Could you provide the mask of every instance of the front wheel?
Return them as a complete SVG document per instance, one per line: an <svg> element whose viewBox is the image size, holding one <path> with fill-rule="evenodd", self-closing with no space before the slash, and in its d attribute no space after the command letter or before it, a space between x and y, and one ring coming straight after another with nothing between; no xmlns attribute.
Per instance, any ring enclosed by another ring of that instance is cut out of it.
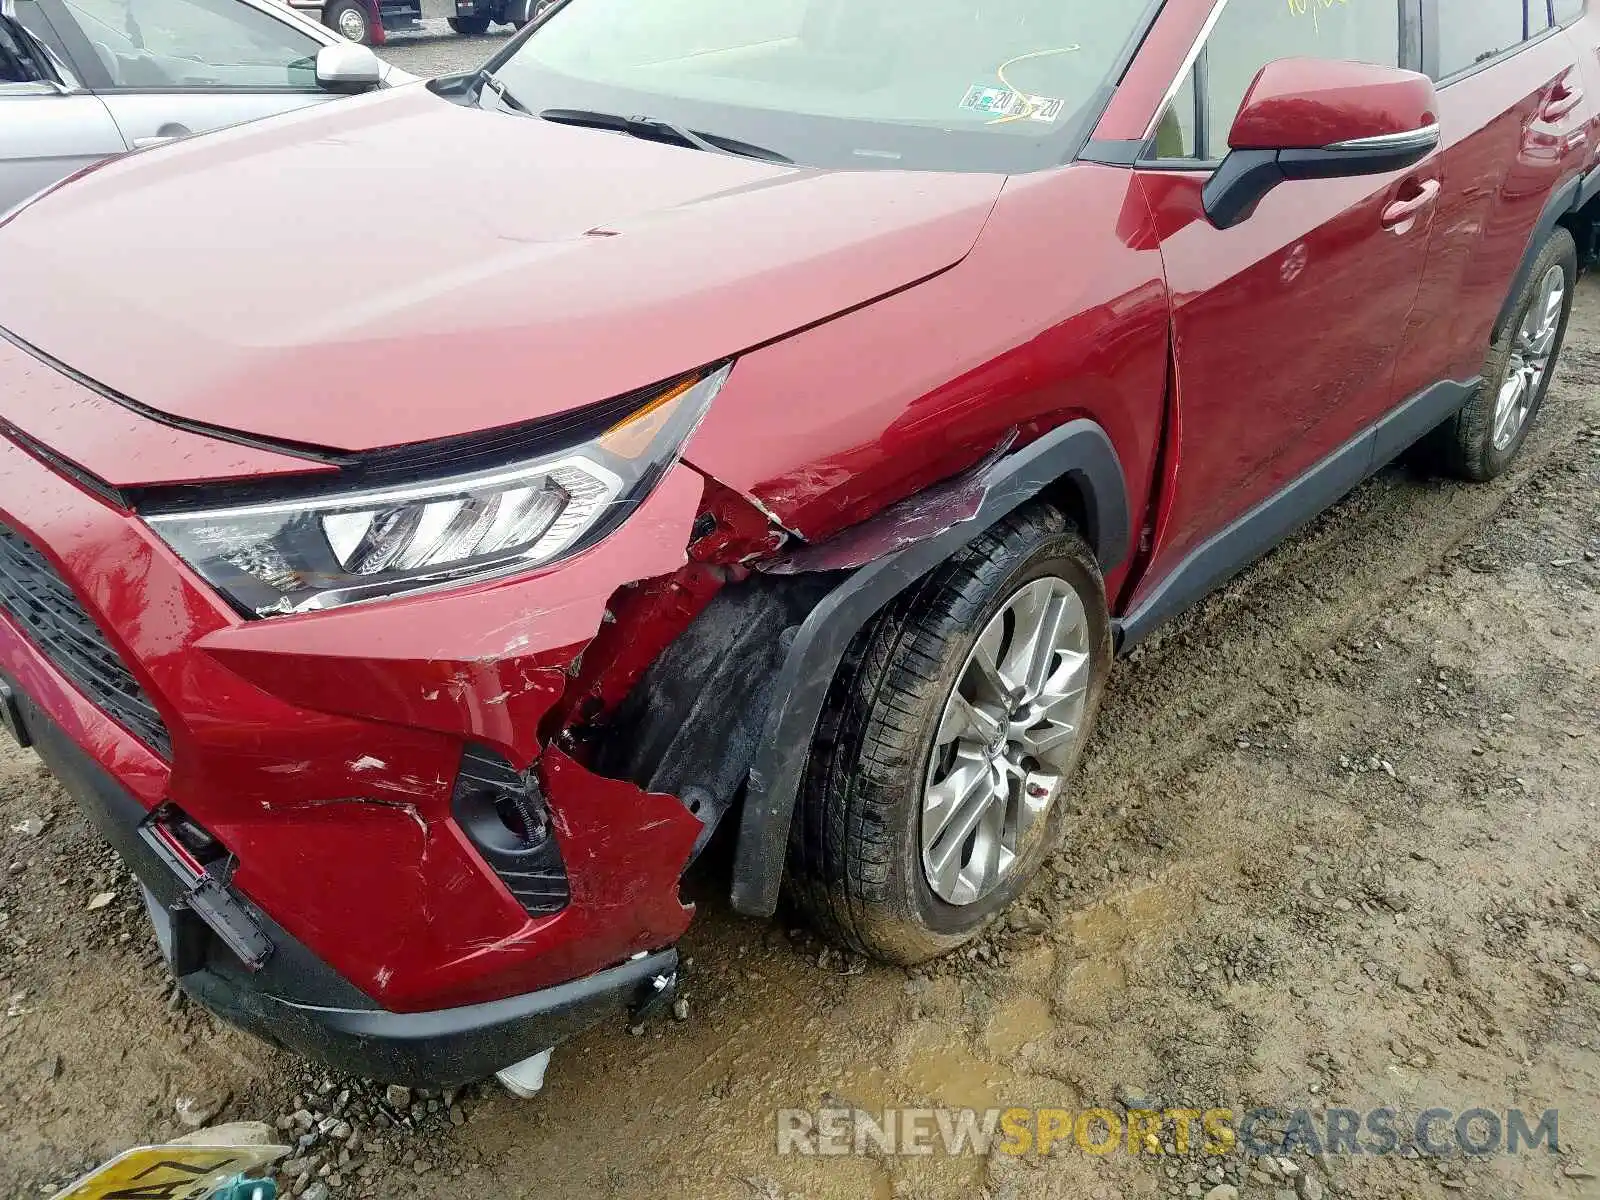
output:
<svg viewBox="0 0 1600 1200"><path fill-rule="evenodd" d="M857 640L836 681L818 731L789 842L788 892L826 937L854 951L899 965L912 965L967 943L1016 898L1058 844L1068 789L1094 718L1111 659L1110 622L1099 568L1090 547L1057 510L1038 502L1004 519L895 602Z"/></svg>
<svg viewBox="0 0 1600 1200"><path fill-rule="evenodd" d="M1432 447L1440 466L1449 474L1469 481L1486 482L1505 472L1520 451L1543 404L1563 345L1572 306L1578 271L1577 245L1570 231L1558 226L1547 238L1499 336L1490 348L1481 385L1466 406L1432 435Z"/></svg>
<svg viewBox="0 0 1600 1200"><path fill-rule="evenodd" d="M375 44L375 36L372 19L366 8L355 0L335 0L324 10L323 23L352 42L369 46Z"/></svg>
<svg viewBox="0 0 1600 1200"><path fill-rule="evenodd" d="M491 23L490 17L483 15L459 16L447 18L447 25L455 33L468 36L478 36L486 33Z"/></svg>

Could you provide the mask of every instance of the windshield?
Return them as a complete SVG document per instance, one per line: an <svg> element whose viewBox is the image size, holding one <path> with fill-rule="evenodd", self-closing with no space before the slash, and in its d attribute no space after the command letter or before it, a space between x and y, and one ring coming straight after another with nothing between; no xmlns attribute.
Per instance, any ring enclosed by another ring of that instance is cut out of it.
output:
<svg viewBox="0 0 1600 1200"><path fill-rule="evenodd" d="M1143 22L1146 5L1127 0L570 0L491 68L510 96L530 113L574 108L667 121L698 133L746 141L807 165L1017 172L1057 165L1069 154L1081 125L1097 112L1116 68Z"/></svg>

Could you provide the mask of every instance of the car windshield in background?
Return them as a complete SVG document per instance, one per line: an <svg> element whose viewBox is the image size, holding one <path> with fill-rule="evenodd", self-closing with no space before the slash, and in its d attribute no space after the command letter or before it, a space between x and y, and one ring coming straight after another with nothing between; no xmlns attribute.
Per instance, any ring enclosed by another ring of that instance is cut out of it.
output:
<svg viewBox="0 0 1600 1200"><path fill-rule="evenodd" d="M491 66L508 93L529 113L579 109L629 116L642 114L708 135L770 148L799 163L819 166L1024 171L1060 164L1084 121L1092 116L1143 19L1144 5L1125 0L833 0L571 0L530 37Z"/></svg>

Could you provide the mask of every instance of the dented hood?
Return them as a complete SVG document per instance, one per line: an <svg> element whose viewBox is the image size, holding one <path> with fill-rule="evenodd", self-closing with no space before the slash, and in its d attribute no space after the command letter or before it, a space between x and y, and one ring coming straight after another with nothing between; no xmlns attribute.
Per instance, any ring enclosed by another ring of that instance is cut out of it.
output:
<svg viewBox="0 0 1600 1200"><path fill-rule="evenodd" d="M1001 176L787 168L456 105L417 85L322 106L113 161L38 201L0 228L0 327L100 384L160 413L258 436L349 450L417 441L535 419L608 398L783 336L949 268L972 248L1003 182Z"/></svg>

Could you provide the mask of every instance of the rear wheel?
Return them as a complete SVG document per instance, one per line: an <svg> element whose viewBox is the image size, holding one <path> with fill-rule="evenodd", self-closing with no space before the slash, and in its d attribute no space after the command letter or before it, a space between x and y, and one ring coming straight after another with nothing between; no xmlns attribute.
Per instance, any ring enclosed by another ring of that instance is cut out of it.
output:
<svg viewBox="0 0 1600 1200"><path fill-rule="evenodd" d="M1559 226L1546 240L1502 330L1489 351L1479 389L1466 406L1432 435L1430 446L1442 470L1463 479L1482 483L1504 473L1521 449L1544 402L1563 343L1571 311L1578 270L1577 246L1570 231Z"/></svg>
<svg viewBox="0 0 1600 1200"><path fill-rule="evenodd" d="M826 937L854 951L906 966L948 951L973 938L1021 892L1058 843L1065 801L1111 661L1110 624L1099 569L1090 547L1055 509L1036 503L1004 520L894 603L857 641L835 684L819 728L790 840L788 891Z"/></svg>
<svg viewBox="0 0 1600 1200"><path fill-rule="evenodd" d="M452 31L460 35L475 36L486 34L491 22L489 16L479 15L472 16L458 16L447 18L447 24Z"/></svg>
<svg viewBox="0 0 1600 1200"><path fill-rule="evenodd" d="M335 0L324 9L323 23L352 42L370 46L376 42L371 18L365 7L354 0Z"/></svg>

